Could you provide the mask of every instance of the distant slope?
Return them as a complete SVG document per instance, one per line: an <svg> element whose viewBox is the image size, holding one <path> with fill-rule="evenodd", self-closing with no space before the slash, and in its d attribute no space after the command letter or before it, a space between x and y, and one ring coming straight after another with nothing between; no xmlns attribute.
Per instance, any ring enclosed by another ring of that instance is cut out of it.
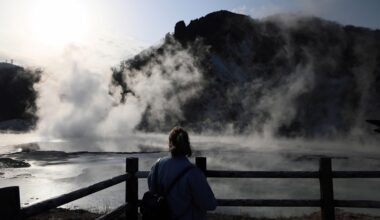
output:
<svg viewBox="0 0 380 220"><path fill-rule="evenodd" d="M176 124L185 126L195 131L231 131L237 133L268 133L273 135L310 137L323 136L331 137L351 135L360 135L372 132L370 126L365 123L366 118L380 118L380 31L357 27L343 25L313 17L306 17L291 15L277 15L261 20L255 20L247 16L224 11L220 11L192 21L186 26L184 22L178 22L175 27L175 32L166 36L162 45L148 49L132 59L122 62L120 67L114 69L112 78L111 93L115 94L121 91L121 103L128 102L128 96L138 98L146 106L138 129L149 131L166 131ZM165 81L165 91L152 89ZM142 81L151 82L150 86L142 88ZM164 104L157 104L157 100ZM157 98L148 98L153 95Z"/></svg>
<svg viewBox="0 0 380 220"><path fill-rule="evenodd" d="M1 105L0 112L0 130L23 130L28 129L35 124L37 119L36 112L36 104L37 92L33 87L34 83L39 82L41 71L37 70L30 70L22 68L22 67L7 63L0 63L0 101Z"/></svg>

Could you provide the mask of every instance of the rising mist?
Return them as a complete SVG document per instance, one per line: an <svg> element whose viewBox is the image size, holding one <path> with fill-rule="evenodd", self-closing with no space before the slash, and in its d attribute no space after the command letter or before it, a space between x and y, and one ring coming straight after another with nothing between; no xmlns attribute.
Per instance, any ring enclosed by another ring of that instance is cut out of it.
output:
<svg viewBox="0 0 380 220"><path fill-rule="evenodd" d="M119 66L112 68L112 72L95 70L75 60L66 61L50 72L37 87L41 94L38 100L39 115L38 132L45 136L68 137L102 137L127 136L135 131L158 132L167 132L173 125L181 125L196 133L213 133L255 135L271 137L336 138L372 136L372 126L365 124L366 119L379 118L380 79L379 66L380 55L379 32L363 28L342 25L314 17L287 15L276 15L259 20L225 11L220 11L192 21L186 26L184 22L178 22L173 33L167 34L161 44L147 49L132 58L121 62Z"/></svg>

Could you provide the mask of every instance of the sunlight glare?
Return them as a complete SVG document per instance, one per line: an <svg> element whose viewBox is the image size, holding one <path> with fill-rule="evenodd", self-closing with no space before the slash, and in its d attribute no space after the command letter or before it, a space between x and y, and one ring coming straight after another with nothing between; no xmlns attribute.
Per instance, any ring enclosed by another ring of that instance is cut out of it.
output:
<svg viewBox="0 0 380 220"><path fill-rule="evenodd" d="M82 41L88 34L90 23L89 14L87 8L83 5L83 1L66 0L64 1L38 0L34 2L30 15L30 19L29 19L32 37L38 41L49 46L61 47L74 42Z"/></svg>

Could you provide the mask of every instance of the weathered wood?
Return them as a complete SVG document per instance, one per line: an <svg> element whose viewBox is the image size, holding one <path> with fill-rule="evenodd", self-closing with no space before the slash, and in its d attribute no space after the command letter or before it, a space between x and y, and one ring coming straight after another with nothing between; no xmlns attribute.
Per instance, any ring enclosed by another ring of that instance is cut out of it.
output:
<svg viewBox="0 0 380 220"><path fill-rule="evenodd" d="M360 200L335 200L334 203L335 203L335 207L339 207L356 208L380 208L380 201L361 200Z"/></svg>
<svg viewBox="0 0 380 220"><path fill-rule="evenodd" d="M207 166L207 161L206 157L196 157L195 160L196 166L205 174L206 174Z"/></svg>
<svg viewBox="0 0 380 220"><path fill-rule="evenodd" d="M206 177L219 178L319 178L319 171L234 171L212 170L206 170ZM380 178L380 171L333 171L332 174L333 178ZM150 171L140 171L135 174L139 178L147 178Z"/></svg>
<svg viewBox="0 0 380 220"><path fill-rule="evenodd" d="M127 173L122 175L118 176L92 185L78 190L49 199L39 202L21 209L21 216L24 218L33 216L39 214L48 210L54 208L58 207L62 205L73 201L89 195L117 184L121 183L127 179Z"/></svg>
<svg viewBox="0 0 380 220"><path fill-rule="evenodd" d="M251 206L259 207L257 206L264 207L320 207L320 200L276 200L262 199L264 200L258 199L217 199L217 202L218 206L231 206L248 207L253 207Z"/></svg>
<svg viewBox="0 0 380 220"><path fill-rule="evenodd" d="M20 211L20 200L19 187L17 186L12 186L10 187L1 188L0 191L0 215L1 219L14 220L16 220Z"/></svg>
<svg viewBox="0 0 380 220"><path fill-rule="evenodd" d="M217 199L218 206L239 206L243 207L244 206L249 207L253 206L270 207L321 207L321 200L270 200L266 199L262 200L258 199L257 200L253 199ZM334 200L335 207L358 208L380 208L380 201L358 200Z"/></svg>
<svg viewBox="0 0 380 220"><path fill-rule="evenodd" d="M319 176L319 172L315 171L282 171L225 171L207 170L206 172L206 176L208 177L225 178L318 178Z"/></svg>
<svg viewBox="0 0 380 220"><path fill-rule="evenodd" d="M333 186L332 173L331 158L321 158L319 164L319 169L320 175L319 179L320 183L320 187L321 207L321 214L322 220L335 220L335 212L334 203Z"/></svg>
<svg viewBox="0 0 380 220"><path fill-rule="evenodd" d="M321 200L276 200L244 199L218 199L217 201L219 206L232 206L291 207L321 207L323 220L335 220L335 207L364 208L380 208L380 201L358 200L334 200L333 189L333 178L380 178L380 171L331 171L331 158L323 158L320 160L319 171L236 171L207 170L207 159L204 157L197 157L195 161L197 166L204 172L207 177L226 178L319 178L320 182ZM97 220L111 219L121 214L125 210L127 220L137 220L138 214L138 207L140 203L138 199L138 178L146 178L150 171L138 171L138 158L127 158L126 165L126 170L127 174L121 175L75 191L25 207L20 210L20 204L18 187L11 187L13 196L7 196L1 191L7 188L0 189L0 204L7 204L5 205L0 205L0 213L12 213L12 208L5 208L9 205L19 211L19 217L24 218L36 215L43 212L83 197L122 182L126 180L126 203L109 213L98 218ZM10 197L15 198L14 202L10 201ZM18 204L18 206L11 205L10 203ZM5 219L13 219L8 217ZM7 198L4 203L4 198Z"/></svg>
<svg viewBox="0 0 380 220"><path fill-rule="evenodd" d="M123 214L125 211L127 206L128 205L124 204L122 205L108 213L97 218L94 220L110 220L114 219L119 216Z"/></svg>
<svg viewBox="0 0 380 220"><path fill-rule="evenodd" d="M332 174L333 178L380 178L380 171L333 171Z"/></svg>
<svg viewBox="0 0 380 220"><path fill-rule="evenodd" d="M126 171L128 176L126 182L126 205L127 203L126 212L126 219L131 220L137 220L138 218L138 178L136 177L136 173L138 170L138 158L127 158L126 161Z"/></svg>

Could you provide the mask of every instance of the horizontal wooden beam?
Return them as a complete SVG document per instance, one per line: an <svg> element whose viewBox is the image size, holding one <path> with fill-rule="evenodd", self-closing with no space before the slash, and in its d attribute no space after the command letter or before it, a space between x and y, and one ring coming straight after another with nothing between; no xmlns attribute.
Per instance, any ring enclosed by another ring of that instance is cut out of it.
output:
<svg viewBox="0 0 380 220"><path fill-rule="evenodd" d="M251 199L217 199L218 206L229 206L254 207L252 206L261 207L320 207L320 200L271 200L265 199L267 200ZM334 200L334 207L358 208L380 208L380 201L360 200Z"/></svg>
<svg viewBox="0 0 380 220"><path fill-rule="evenodd" d="M92 185L87 187L82 188L78 190L49 199L45 200L29 206L22 208L20 212L22 218L24 218L36 215L46 211L50 209L58 207L65 204L81 198L120 183L127 180L127 174L123 174L101 182Z"/></svg>
<svg viewBox="0 0 380 220"><path fill-rule="evenodd" d="M321 203L320 204L320 200L271 200L267 199L263 200L257 199L217 199L217 202L218 206L231 206L250 207L254 207L252 206L259 207L320 207Z"/></svg>
<svg viewBox="0 0 380 220"><path fill-rule="evenodd" d="M318 178L319 176L319 172L315 171L310 171L312 172L306 171L224 171L208 170L206 171L206 175L207 177L228 178Z"/></svg>
<svg viewBox="0 0 380 220"><path fill-rule="evenodd" d="M206 176L213 178L319 178L319 171L233 171L211 170L206 170ZM380 171L332 171L333 178L380 178ZM140 171L135 174L139 178L147 178L150 171Z"/></svg>
<svg viewBox="0 0 380 220"><path fill-rule="evenodd" d="M334 202L334 206L337 207L355 208L380 208L380 201L359 200L335 200Z"/></svg>
<svg viewBox="0 0 380 220"><path fill-rule="evenodd" d="M380 178L380 171L333 171L332 174L333 178Z"/></svg>
<svg viewBox="0 0 380 220"><path fill-rule="evenodd" d="M310 171L312 172L306 171L233 171L211 170L206 170L206 175L207 177L218 178L318 178L318 172L316 171ZM140 171L135 174L139 178L147 178L149 173L149 171Z"/></svg>

